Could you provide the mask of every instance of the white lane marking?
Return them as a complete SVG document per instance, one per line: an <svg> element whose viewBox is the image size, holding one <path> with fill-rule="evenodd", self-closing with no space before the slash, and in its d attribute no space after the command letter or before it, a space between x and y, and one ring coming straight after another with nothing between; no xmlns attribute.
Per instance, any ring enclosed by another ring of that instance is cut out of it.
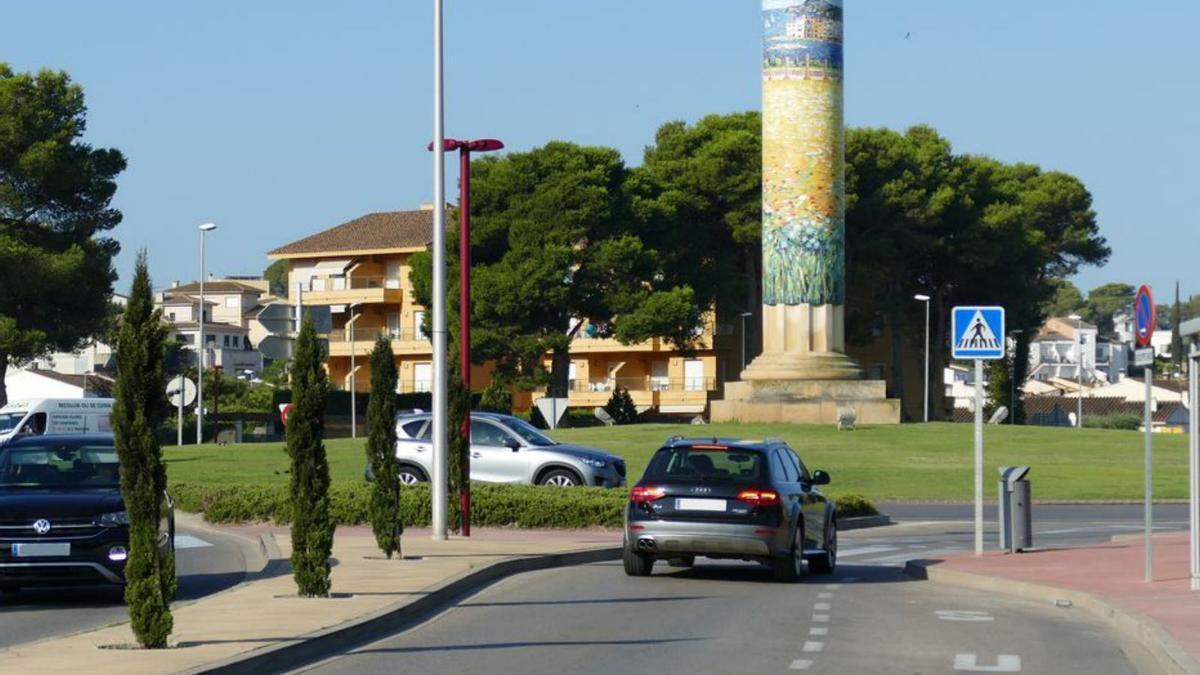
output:
<svg viewBox="0 0 1200 675"><path fill-rule="evenodd" d="M989 622L994 621L994 617L987 612L979 611L953 610L938 610L934 612L938 619L945 621L974 622Z"/></svg>
<svg viewBox="0 0 1200 675"><path fill-rule="evenodd" d="M809 634L811 636L827 636L829 631L828 627L810 627Z"/></svg>
<svg viewBox="0 0 1200 675"><path fill-rule="evenodd" d="M806 641L801 650L806 653L813 653L822 651L825 642L817 641Z"/></svg>
<svg viewBox="0 0 1200 675"><path fill-rule="evenodd" d="M211 543L193 536L184 534L177 534L175 537L175 550L210 547L213 546Z"/></svg>
<svg viewBox="0 0 1200 675"><path fill-rule="evenodd" d="M895 551L899 548L895 546L864 546L866 547L854 548L856 547L843 548L838 551L838 556L842 558L854 557Z"/></svg>
<svg viewBox="0 0 1200 675"><path fill-rule="evenodd" d="M813 614L812 619L813 623L828 623L830 620L830 615L826 614Z"/></svg>
<svg viewBox="0 0 1200 675"><path fill-rule="evenodd" d="M829 590L836 590L840 588L842 584L827 584L826 583L825 588Z"/></svg>
<svg viewBox="0 0 1200 675"><path fill-rule="evenodd" d="M818 599L828 599L832 598L834 594L831 592L822 592L817 595Z"/></svg>
<svg viewBox="0 0 1200 675"><path fill-rule="evenodd" d="M955 671L1012 673L1021 671L1021 658L1017 655L997 655L996 665L980 665L976 654L956 654L954 662Z"/></svg>
<svg viewBox="0 0 1200 675"><path fill-rule="evenodd" d="M792 662L790 666L790 670L807 670L813 665L813 661L809 660L797 659Z"/></svg>
<svg viewBox="0 0 1200 675"><path fill-rule="evenodd" d="M821 611L829 611L831 608L831 603L826 603L823 602L819 603L814 603L814 610Z"/></svg>

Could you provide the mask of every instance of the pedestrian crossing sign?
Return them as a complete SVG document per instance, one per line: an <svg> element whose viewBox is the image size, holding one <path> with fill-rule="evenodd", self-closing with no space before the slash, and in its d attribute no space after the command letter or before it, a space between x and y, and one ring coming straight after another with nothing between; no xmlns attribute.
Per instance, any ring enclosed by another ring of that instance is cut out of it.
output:
<svg viewBox="0 0 1200 675"><path fill-rule="evenodd" d="M975 359L990 360L1003 359L1005 355L1005 309L1000 307L974 306L954 307L952 314L952 358L957 359Z"/></svg>

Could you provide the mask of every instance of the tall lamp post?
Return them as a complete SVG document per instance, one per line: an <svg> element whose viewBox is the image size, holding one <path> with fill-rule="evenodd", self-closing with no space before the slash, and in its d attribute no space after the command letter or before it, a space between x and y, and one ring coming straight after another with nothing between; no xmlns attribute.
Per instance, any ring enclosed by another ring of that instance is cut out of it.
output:
<svg viewBox="0 0 1200 675"><path fill-rule="evenodd" d="M1075 338L1077 362L1077 417L1076 424L1079 429L1083 429L1082 406L1083 372L1084 364L1081 327L1082 318L1079 314L1073 314L1068 317L1076 322Z"/></svg>
<svg viewBox="0 0 1200 675"><path fill-rule="evenodd" d="M1009 415L1010 425L1015 424L1015 386L1016 364L1016 346L1014 342L1013 353L1010 369L1010 398ZM1025 333L1023 329L1014 329L1007 334L1011 337Z"/></svg>
<svg viewBox="0 0 1200 675"><path fill-rule="evenodd" d="M504 144L496 139L462 140L447 138L443 140L443 150L448 151L458 150L460 154L459 206L460 218L459 247L460 265L460 369L464 390L470 393L470 271L471 263L470 240L470 156L472 152L496 151L504 148ZM468 450L460 460L461 474L460 506L462 515L462 536L470 536L470 454ZM470 448L470 416L468 412L459 431L464 442L463 448ZM432 142L428 149L435 150Z"/></svg>
<svg viewBox="0 0 1200 675"><path fill-rule="evenodd" d="M216 229L215 223L206 223L199 226L200 236L200 289L198 319L199 332L198 357L197 402L196 410L197 414L196 442L199 446L203 441L203 378L205 370L205 358L206 350L204 326L205 322L205 287L206 267L205 248L206 234Z"/></svg>
<svg viewBox="0 0 1200 675"><path fill-rule="evenodd" d="M352 439L357 438L357 414L356 401L357 397L356 376L356 357L355 322L361 315L354 312L360 306L358 302L349 305L348 309L350 313L350 317L347 323L349 330L350 349L351 353L350 358L350 391L351 399L350 403L351 411L351 435Z"/></svg>
<svg viewBox="0 0 1200 675"><path fill-rule="evenodd" d="M924 422L929 422L929 410L930 404L929 400L930 378L930 296L923 294L915 294L914 299L925 304L925 340L924 359L925 363L924 370L924 386L923 409Z"/></svg>
<svg viewBox="0 0 1200 675"><path fill-rule="evenodd" d="M746 348L748 334L747 331L747 319L754 315L750 312L742 312L740 316L742 321L741 360L741 370L744 371L746 367L747 346Z"/></svg>

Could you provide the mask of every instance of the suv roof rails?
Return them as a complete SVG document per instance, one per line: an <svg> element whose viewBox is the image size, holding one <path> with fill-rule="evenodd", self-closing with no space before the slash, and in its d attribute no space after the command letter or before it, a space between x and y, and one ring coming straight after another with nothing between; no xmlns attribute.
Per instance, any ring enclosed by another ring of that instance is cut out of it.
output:
<svg viewBox="0 0 1200 675"><path fill-rule="evenodd" d="M779 444L786 445L787 443L784 439L776 437L766 437L763 442L765 444Z"/></svg>

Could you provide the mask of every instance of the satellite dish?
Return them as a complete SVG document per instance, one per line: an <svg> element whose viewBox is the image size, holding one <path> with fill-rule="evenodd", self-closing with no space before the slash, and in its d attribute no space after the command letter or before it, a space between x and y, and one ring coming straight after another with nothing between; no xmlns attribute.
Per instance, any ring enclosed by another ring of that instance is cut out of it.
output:
<svg viewBox="0 0 1200 675"><path fill-rule="evenodd" d="M196 383L189 378L183 377L176 377L168 381L166 389L166 394L172 406L177 407L181 405L180 396L182 393L182 406L186 407L195 402L197 394L197 388Z"/></svg>

